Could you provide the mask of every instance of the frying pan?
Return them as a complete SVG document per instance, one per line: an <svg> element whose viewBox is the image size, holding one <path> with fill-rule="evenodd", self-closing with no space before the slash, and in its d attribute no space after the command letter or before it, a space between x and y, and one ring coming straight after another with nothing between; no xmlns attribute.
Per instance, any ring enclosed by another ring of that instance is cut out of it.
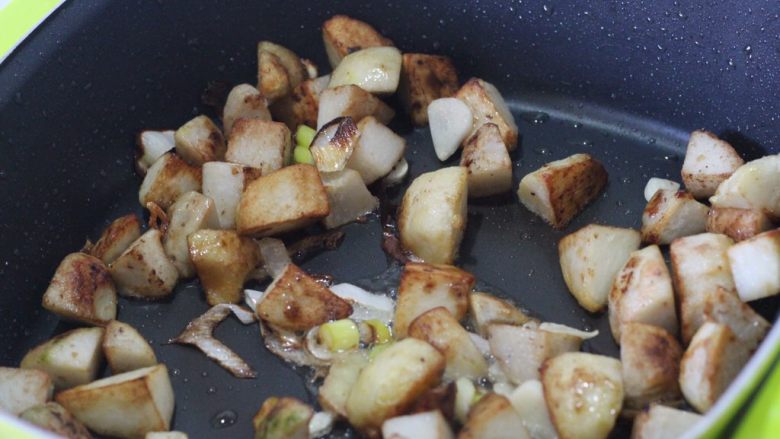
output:
<svg viewBox="0 0 780 439"><path fill-rule="evenodd" d="M521 147L513 154L515 186L521 176L547 162L577 152L589 152L604 163L611 177L606 191L562 232L552 230L519 205L514 194L471 202L459 265L476 274L483 288L512 298L544 319L602 333L584 346L587 351L616 356L618 351L609 334L606 316L588 314L567 292L558 268L557 243L562 236L592 222L637 228L644 205L641 188L650 176L678 179L688 132L704 126L730 141L747 160L778 151L780 136L780 5L774 1L669 2L469 1L308 2L304 1L68 1L0 67L0 366L15 366L29 348L72 326L40 308L41 297L61 257L80 248L88 236L94 239L111 219L130 212L143 213L137 201L138 178L132 170L134 134L145 128L176 128L194 115L208 111L199 98L209 81L255 82L255 44L262 39L274 40L327 67L320 35L321 22L338 12L371 22L405 51L447 54L453 58L463 80L476 75L496 84L508 100L520 127ZM177 399L174 427L197 437L251 437L251 418L267 396L292 395L313 403L303 371L293 370L263 348L256 325L247 327L229 319L214 334L260 371L256 380L237 380L192 348L164 344L208 308L196 281L180 285L172 299L156 303L120 299L118 317L138 328L170 370ZM381 226L375 217L366 223L345 226L346 237L339 251L321 254L303 265L310 272L331 274L339 281L365 283L386 271L390 263L380 248ZM438 167L427 129L412 129L401 113L392 126L406 137L412 176ZM755 305L765 317L775 321L779 302L771 298Z"/></svg>

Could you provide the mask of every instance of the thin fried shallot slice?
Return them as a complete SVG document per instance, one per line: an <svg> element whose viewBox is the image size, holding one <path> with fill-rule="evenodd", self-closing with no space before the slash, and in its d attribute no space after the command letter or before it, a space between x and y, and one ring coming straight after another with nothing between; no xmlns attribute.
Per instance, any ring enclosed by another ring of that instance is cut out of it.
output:
<svg viewBox="0 0 780 439"><path fill-rule="evenodd" d="M257 374L241 357L221 342L213 337L212 333L216 326L232 312L243 324L249 324L255 322L256 318L254 313L240 306L232 304L219 304L212 307L205 313L190 322L179 336L169 342L171 343L186 344L194 346L201 350L204 354L222 366L238 378L254 378Z"/></svg>

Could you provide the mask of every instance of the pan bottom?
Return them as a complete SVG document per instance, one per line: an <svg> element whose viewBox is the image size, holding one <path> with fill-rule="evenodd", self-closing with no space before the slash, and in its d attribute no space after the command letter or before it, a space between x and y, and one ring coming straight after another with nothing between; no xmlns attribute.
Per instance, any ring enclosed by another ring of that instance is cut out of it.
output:
<svg viewBox="0 0 780 439"><path fill-rule="evenodd" d="M614 110L556 96L520 90L510 105L521 131L520 147L513 153L513 188L523 176L546 163L576 153L587 152L603 163L609 174L608 188L563 231L555 231L519 204L514 193L469 202L467 230L462 243L458 265L475 275L483 286L509 298L545 320L600 332L599 337L585 342L583 350L618 357L618 350L610 333L606 314L590 314L579 306L567 290L559 270L557 244L561 237L587 224L596 223L638 228L644 204L643 189L649 177L678 178L688 132ZM238 380L196 350L183 346L167 344L188 322L208 309L197 280L180 284L172 298L162 302L143 302L120 299L118 318L136 327L152 344L160 361L168 365L177 400L173 427L197 437L252 437L251 419L265 398L275 395L292 395L314 404L316 399L308 392L303 371L295 370L264 349L257 325L245 326L229 318L215 331L215 336L245 359L260 375L254 380ZM381 248L382 229L378 218L372 217L364 224L345 225L346 238L338 250L320 254L302 265L306 271L333 275L337 282L353 282L370 287L379 279L388 284L388 260ZM410 178L439 167L458 165L458 156L442 163L435 158L428 129L413 129L407 124L397 121L392 127L407 138L407 159L410 164ZM36 326L19 338L13 349L17 362L30 347L71 327L42 311ZM94 227L93 238L113 218L129 212L143 213L135 198L137 187L129 187ZM777 300L765 305L762 311L773 319L777 309ZM734 145L749 157L760 152L736 141ZM627 428L618 428L616 437L627 436ZM393 199L397 202L404 191L398 190ZM260 290L266 285L247 285ZM719 134L719 127L706 127Z"/></svg>

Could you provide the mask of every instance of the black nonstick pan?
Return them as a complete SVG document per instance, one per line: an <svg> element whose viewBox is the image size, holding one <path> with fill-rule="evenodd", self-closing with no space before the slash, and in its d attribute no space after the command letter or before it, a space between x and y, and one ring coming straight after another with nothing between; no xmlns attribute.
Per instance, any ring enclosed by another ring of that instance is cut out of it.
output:
<svg viewBox="0 0 780 439"><path fill-rule="evenodd" d="M748 160L780 149L780 5L775 1L672 2L668 1L589 2L567 1L413 1L361 2L144 0L140 1L69 0L0 67L0 366L15 366L29 348L72 326L40 308L40 299L61 257L80 248L88 237L95 238L110 220L129 212L143 213L137 199L139 179L133 170L134 136L143 128L175 128L208 108L201 101L202 92L212 80L233 84L256 81L256 43L263 38L281 43L327 68L320 24L336 12L351 15L374 25L404 51L447 54L455 60L462 81L476 75L496 84L509 101L521 132L520 148L513 153L515 188L519 178L543 164L579 152L587 152L604 162L610 179L605 192L564 230L555 232L519 204L514 193L469 204L468 225L458 264L476 275L484 288L512 298L544 319L602 332L584 349L613 356L619 352L609 333L606 315L587 314L566 290L558 264L557 241L566 234L592 222L637 228L645 202L641 194L648 177L678 179L689 131L704 127L727 139ZM197 281L179 286L172 300L161 302L120 301L118 318L139 328L171 372L177 402L173 427L196 437L252 437L251 418L266 397L289 394L313 403L303 372L294 370L264 348L257 328L228 319L214 333L260 372L255 380L238 380L194 349L165 343L208 308ZM302 265L309 272L330 274L338 281L365 283L387 271L390 262L381 249L381 226L377 217L344 227L345 239L338 251L322 253ZM434 154L428 129L413 129L400 114L392 127L406 136L412 176L441 166ZM769 299L755 305L771 321L776 319L778 301Z"/></svg>

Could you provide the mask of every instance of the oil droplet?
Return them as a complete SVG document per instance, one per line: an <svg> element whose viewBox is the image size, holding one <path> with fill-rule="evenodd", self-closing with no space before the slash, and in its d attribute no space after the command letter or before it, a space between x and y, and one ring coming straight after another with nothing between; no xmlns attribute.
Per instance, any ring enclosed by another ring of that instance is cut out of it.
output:
<svg viewBox="0 0 780 439"><path fill-rule="evenodd" d="M543 148L538 148L534 150L534 152L540 155L546 155L550 152L549 151L547 148L541 147Z"/></svg>
<svg viewBox="0 0 780 439"><path fill-rule="evenodd" d="M201 374L201 376L205 378L206 377L208 377L208 373L204 371Z"/></svg>
<svg viewBox="0 0 780 439"><path fill-rule="evenodd" d="M210 386L207 391L208 394L215 394L217 391L216 387L214 386Z"/></svg>
<svg viewBox="0 0 780 439"><path fill-rule="evenodd" d="M173 368L172 370L172 374L175 376L179 376L181 374L181 370L177 368Z"/></svg>
<svg viewBox="0 0 780 439"><path fill-rule="evenodd" d="M573 123L573 128L577 129L582 127L582 124L578 122Z"/></svg>
<svg viewBox="0 0 780 439"><path fill-rule="evenodd" d="M626 176L621 179L622 183L627 184L633 183L631 177Z"/></svg>
<svg viewBox="0 0 780 439"><path fill-rule="evenodd" d="M554 12L554 7L550 5L545 5L547 4L543 5L543 10L545 14L549 16L553 14Z"/></svg>
<svg viewBox="0 0 780 439"><path fill-rule="evenodd" d="M535 124L540 125L538 124L543 124L548 121L550 117L549 114L543 112L539 112L534 115L532 122Z"/></svg>
<svg viewBox="0 0 780 439"><path fill-rule="evenodd" d="M232 410L225 410L218 413L211 418L210 423L211 427L215 429L220 429L232 426L237 422L238 416L236 412Z"/></svg>
<svg viewBox="0 0 780 439"><path fill-rule="evenodd" d="M522 232L521 235L521 239L524 240L530 240L532 239L532 235L528 232Z"/></svg>

